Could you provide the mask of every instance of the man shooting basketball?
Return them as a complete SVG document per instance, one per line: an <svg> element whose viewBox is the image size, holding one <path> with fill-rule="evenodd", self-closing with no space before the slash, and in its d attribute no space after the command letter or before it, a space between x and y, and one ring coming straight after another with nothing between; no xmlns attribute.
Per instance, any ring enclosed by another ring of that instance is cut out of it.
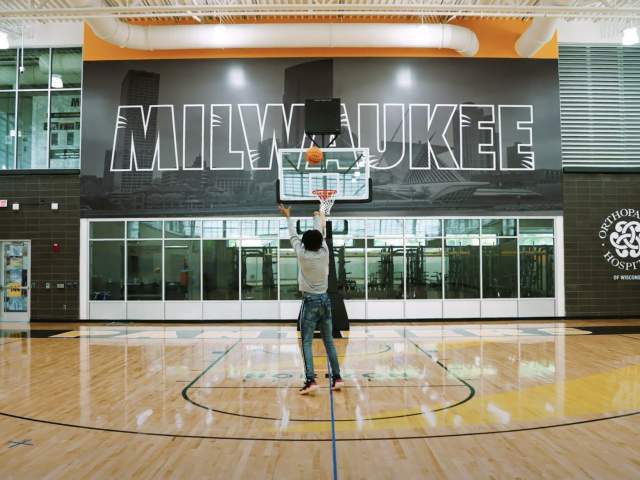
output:
<svg viewBox="0 0 640 480"><path fill-rule="evenodd" d="M325 225L326 221L324 215L319 212L314 212L314 229L306 231L300 240L297 234L294 222L290 217L291 209L279 204L279 210L282 215L287 218L290 240L298 260L299 272L298 277L299 289L303 295L302 307L299 318L302 341L302 347L306 381L298 393L305 395L315 391L318 387L315 378L312 347L314 331L319 327L331 368L331 389L340 390L343 384L340 374L340 369L335 348L332 337L332 326L331 303L328 294L329 250L324 238Z"/></svg>

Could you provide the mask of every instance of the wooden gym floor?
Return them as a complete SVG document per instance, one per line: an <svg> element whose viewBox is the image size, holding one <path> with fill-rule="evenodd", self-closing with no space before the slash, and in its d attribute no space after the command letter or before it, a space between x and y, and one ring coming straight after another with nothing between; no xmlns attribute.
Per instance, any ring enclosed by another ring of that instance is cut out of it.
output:
<svg viewBox="0 0 640 480"><path fill-rule="evenodd" d="M326 362L320 340L315 341L316 366L322 388L314 396L301 397L296 393L303 380L296 328L289 325L164 325L0 324L0 475L2 479L105 479L218 478L331 479L335 472L342 479L577 479L640 479L640 321L563 322L354 325L337 344L347 388L332 395L326 387Z"/></svg>

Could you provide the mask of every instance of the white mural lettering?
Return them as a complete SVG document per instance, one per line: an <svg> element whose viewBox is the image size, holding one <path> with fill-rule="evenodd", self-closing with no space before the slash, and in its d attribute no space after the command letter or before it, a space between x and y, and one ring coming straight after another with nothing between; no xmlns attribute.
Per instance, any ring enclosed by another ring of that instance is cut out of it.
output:
<svg viewBox="0 0 640 480"><path fill-rule="evenodd" d="M371 169L391 170L404 164L409 170L535 171L533 105L393 103L359 103L352 112L342 103L340 148L369 148ZM186 104L176 108L182 112L182 137L177 143L175 105L119 105L115 123L110 168L111 172L157 171L182 170L212 170L273 170L279 148L306 148L312 143L304 134L304 105L296 103L230 104ZM357 123L351 122L354 112Z"/></svg>

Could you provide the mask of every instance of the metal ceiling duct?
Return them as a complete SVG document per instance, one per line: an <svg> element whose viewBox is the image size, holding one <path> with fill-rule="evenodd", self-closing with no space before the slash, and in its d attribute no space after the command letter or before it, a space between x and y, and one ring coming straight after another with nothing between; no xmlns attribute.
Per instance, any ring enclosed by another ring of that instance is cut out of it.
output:
<svg viewBox="0 0 640 480"><path fill-rule="evenodd" d="M475 33L464 27L445 24L386 24L382 23L362 24L344 23L228 24L142 26L129 24L112 17L97 17L86 20L96 35L107 42L126 48L145 50L207 49L222 48L298 48L355 47L378 48L429 48L452 49L464 56L473 56L478 52L479 44ZM67 0L76 7L95 7L103 5L101 0Z"/></svg>
<svg viewBox="0 0 640 480"><path fill-rule="evenodd" d="M515 46L516 51L520 57L531 58L545 45L552 39L556 31L559 19L555 18L535 18L529 27L517 40Z"/></svg>
<svg viewBox="0 0 640 480"><path fill-rule="evenodd" d="M559 17L535 17L528 29L520 36L516 42L515 47L516 51L520 57L529 58L533 57L538 51L552 39L557 29L559 21ZM568 0L553 0L544 2L544 5L560 7L561 6L566 6L571 2Z"/></svg>

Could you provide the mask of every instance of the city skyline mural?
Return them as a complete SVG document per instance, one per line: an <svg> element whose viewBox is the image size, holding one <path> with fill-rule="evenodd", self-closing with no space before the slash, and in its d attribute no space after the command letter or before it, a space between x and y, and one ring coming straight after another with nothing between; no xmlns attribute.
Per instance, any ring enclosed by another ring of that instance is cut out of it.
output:
<svg viewBox="0 0 640 480"><path fill-rule="evenodd" d="M272 59L264 60L186 60L114 62L85 62L84 71L82 159L82 211L84 216L171 215L243 215L272 213L276 201L277 153L280 148L306 148L311 144L304 134L304 101L308 98L342 98L342 132L334 145L339 148L369 148L373 194L372 203L336 205L335 213L368 215L470 213L476 210L550 212L562 209L557 61L548 60L424 59Z"/></svg>

